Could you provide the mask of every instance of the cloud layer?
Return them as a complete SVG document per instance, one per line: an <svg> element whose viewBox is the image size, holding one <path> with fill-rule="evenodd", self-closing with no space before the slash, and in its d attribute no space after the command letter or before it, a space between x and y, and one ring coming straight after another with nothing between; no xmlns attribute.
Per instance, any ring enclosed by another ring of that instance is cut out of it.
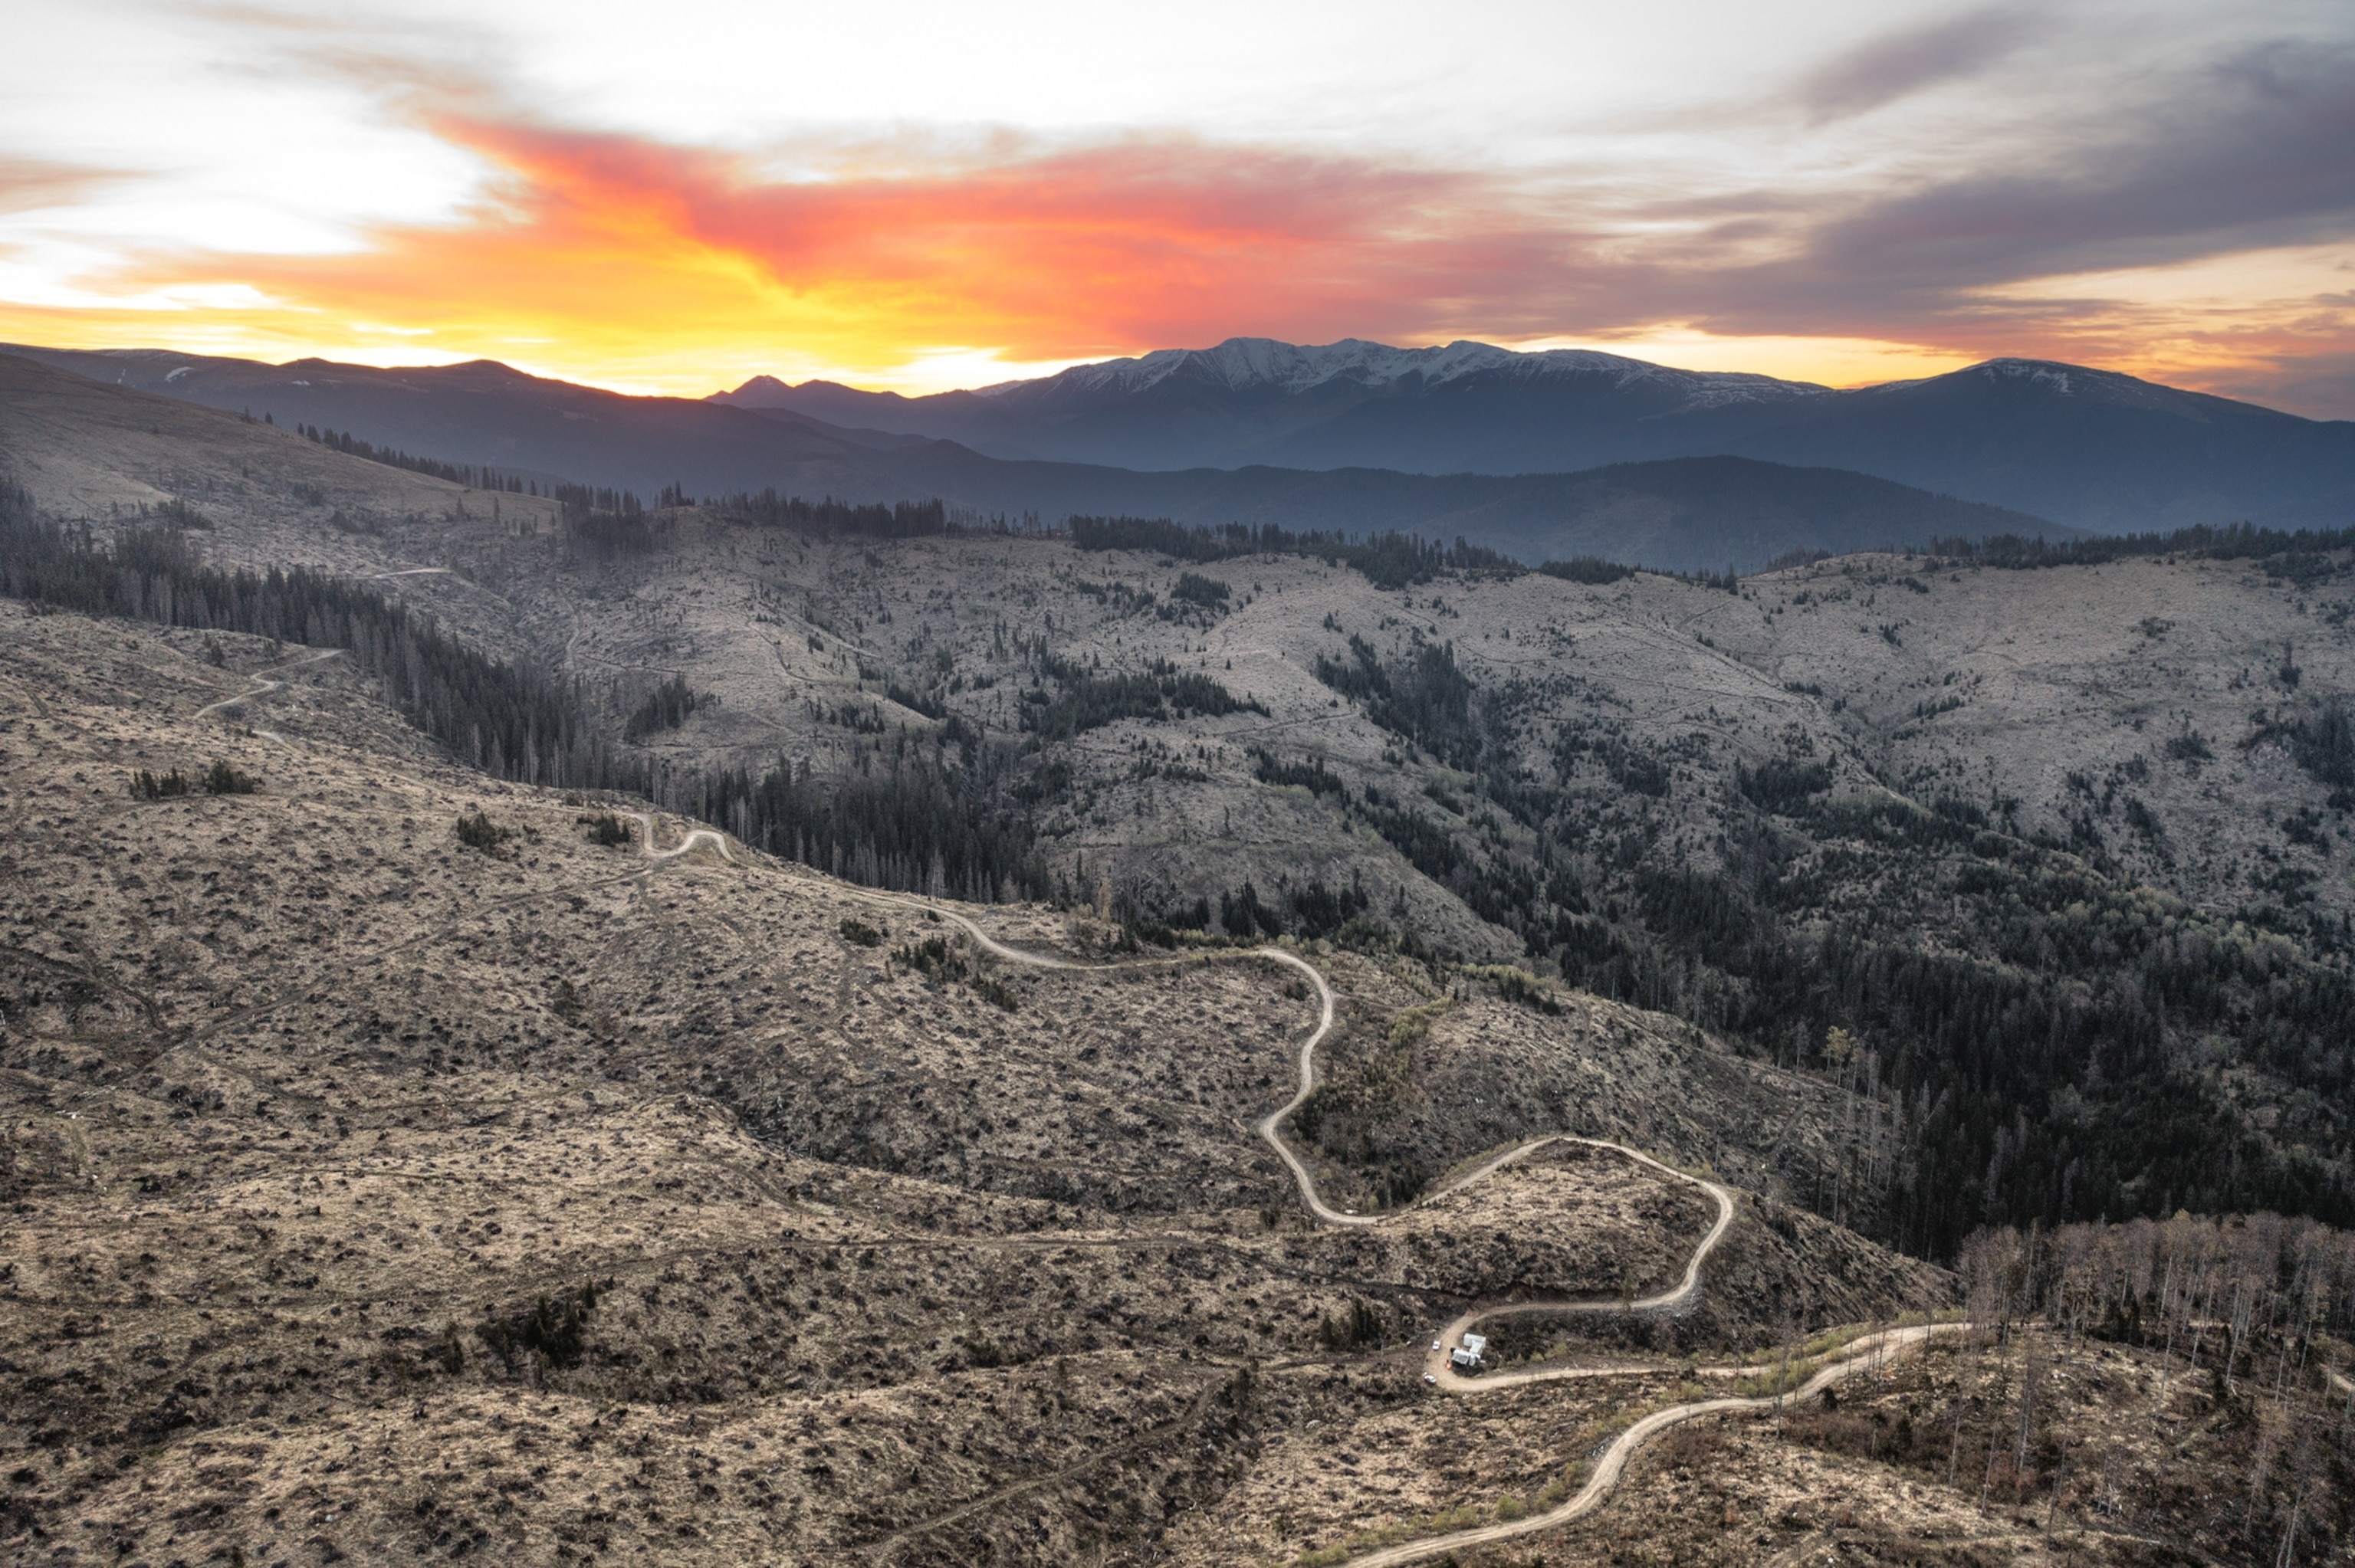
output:
<svg viewBox="0 0 2355 1568"><path fill-rule="evenodd" d="M303 69L354 84L373 114L475 171L472 185L433 219L355 223L344 246L257 254L155 234L93 235L105 191L139 174L0 151L0 334L48 342L162 343L250 352L484 354L604 383L700 390L757 369L883 381L932 359L1050 364L1245 334L1422 342L1465 336L1644 344L1662 335L1880 344L1928 367L2004 352L2094 361L2323 413L2355 416L2355 43L2328 37L2252 37L2113 79L2072 64L2084 41L2045 16L2006 8L1936 16L1830 52L1776 91L1628 131L1573 126L1547 158L1423 160L1368 139L1217 138L1194 130L817 127L721 146L585 123L500 81L342 39L304 38ZM2196 268L2205 293L2169 282Z"/></svg>

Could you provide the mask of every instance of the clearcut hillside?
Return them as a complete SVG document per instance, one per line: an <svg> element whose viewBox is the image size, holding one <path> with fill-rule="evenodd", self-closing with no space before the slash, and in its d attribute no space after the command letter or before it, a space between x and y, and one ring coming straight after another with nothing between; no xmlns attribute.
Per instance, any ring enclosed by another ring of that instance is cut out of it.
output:
<svg viewBox="0 0 2355 1568"><path fill-rule="evenodd" d="M609 512L423 480L223 414L77 381L76 397L113 398L107 420L10 418L37 504L89 517L102 484L132 496L166 428L182 487L210 526L176 535L200 562L315 562L536 673L538 695L437 698L438 736L471 761L547 781L636 789L778 853L852 879L984 901L1041 897L1090 907L1148 938L1318 937L1369 950L1524 965L1535 976L1678 1017L1750 1062L1836 1084L1877 1104L1833 1160L1792 1144L1774 1154L1789 1192L1891 1242L1942 1255L1980 1224L2258 1207L2337 1217L2349 1210L2346 1059L2332 1025L2350 1004L2350 607L2355 589L2343 541L2218 544L2034 567L1997 556L1847 556L1735 583L1580 567L1570 577L1449 565L1450 556L1268 554L1227 536L1106 524L1070 540L950 529L945 513L765 504ZM1335 1119L1366 1181L1414 1181L1413 1116L1375 1103ZM1479 1137L1545 1129L1561 1097L1519 1112L1480 1107Z"/></svg>

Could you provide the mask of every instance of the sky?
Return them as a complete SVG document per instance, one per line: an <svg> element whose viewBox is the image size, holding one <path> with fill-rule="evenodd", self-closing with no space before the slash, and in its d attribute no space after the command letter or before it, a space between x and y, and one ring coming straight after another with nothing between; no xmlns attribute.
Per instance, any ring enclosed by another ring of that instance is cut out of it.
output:
<svg viewBox="0 0 2355 1568"><path fill-rule="evenodd" d="M1934 374L2003 354L2094 364L2325 418L2355 418L2355 6L2343 0L1729 3L1238 4L612 5L594 0L275 5L265 0L80 0L15 8L0 68L0 341L403 365L486 358L619 390L700 396L761 373L918 393L1048 373L1070 364L1238 336L1595 347L1693 368L1755 371L1844 386Z"/></svg>

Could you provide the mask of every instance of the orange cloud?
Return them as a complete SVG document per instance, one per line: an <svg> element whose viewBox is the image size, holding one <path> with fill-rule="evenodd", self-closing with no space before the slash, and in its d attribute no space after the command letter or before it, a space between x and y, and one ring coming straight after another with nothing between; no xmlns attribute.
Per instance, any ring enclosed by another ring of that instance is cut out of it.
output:
<svg viewBox="0 0 2355 1568"><path fill-rule="evenodd" d="M273 302L207 322L211 332L309 345L391 329L431 329L410 346L496 355L603 381L707 386L727 365L766 369L785 362L881 372L940 349L991 349L1011 363L1065 360L1254 332L1305 338L1427 330L1450 293L1501 271L1526 274L1534 252L1561 244L1514 222L1487 182L1465 175L1171 140L1143 140L908 172L852 172L802 182L764 178L749 157L487 119L447 116L436 127L496 170L487 198L457 227L384 228L351 256L159 258L131 265L109 282L120 290L247 285ZM47 312L46 327L156 338L190 323L140 312ZM35 326L18 309L11 330Z"/></svg>
<svg viewBox="0 0 2355 1568"><path fill-rule="evenodd" d="M1338 334L1372 310L1386 317L1475 258L1482 240L1452 233L1481 193L1471 177L1284 154L1143 141L929 173L860 175L794 184L760 182L736 159L617 139L471 122L453 132L518 176L530 230L568 254L682 258L734 293L756 289L773 311L871 353L940 344L995 344L1019 359L1054 358L1225 334L1244 318L1285 322L1296 332Z"/></svg>
<svg viewBox="0 0 2355 1568"><path fill-rule="evenodd" d="M1701 366L1712 341L1746 342L1715 362L1831 381L1937 371L1964 356L2027 353L2094 361L2250 395L2294 381L2295 362L2355 353L2355 320L2343 302L2292 291L2232 305L2233 263L2211 263L2217 303L2123 286L2059 299L1976 253L1940 276L1893 266L1871 193L1852 193L1810 216L1756 195L1677 221L1637 205L1617 211L1558 172L1550 181L1163 136L1072 147L1007 139L977 147L800 145L757 156L573 130L483 108L484 97L412 106L413 117L490 171L480 198L452 224L379 228L349 255L127 255L72 307L0 304L0 336L81 346L151 344L277 357L313 353L383 363L486 356L602 385L698 394L761 370L888 383L931 359L1021 375L1022 367L1255 334L1313 342L1351 335L1399 340L1578 338ZM30 194L70 184L46 167L0 180ZM1922 225L1902 209L1885 228L1906 236ZM1977 233L2002 227L1966 210Z"/></svg>

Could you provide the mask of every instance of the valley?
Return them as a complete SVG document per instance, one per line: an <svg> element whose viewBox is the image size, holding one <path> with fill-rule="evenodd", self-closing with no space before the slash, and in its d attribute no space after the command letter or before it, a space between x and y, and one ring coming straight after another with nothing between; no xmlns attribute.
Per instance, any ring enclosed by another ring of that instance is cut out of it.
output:
<svg viewBox="0 0 2355 1568"><path fill-rule="evenodd" d="M8 928L0 938L0 1383L11 1560L312 1562L496 1552L529 1560L1263 1563L2257 1561L2289 1535L2343 1541L2349 1192L2355 563L2343 538L2232 535L2049 565L1977 547L1803 558L1765 573L1674 575L1105 519L1050 534L924 509L536 495L369 461L267 422L0 361L0 465L11 478L0 690ZM1433 1353L1472 1330L1491 1341L1476 1376Z"/></svg>

